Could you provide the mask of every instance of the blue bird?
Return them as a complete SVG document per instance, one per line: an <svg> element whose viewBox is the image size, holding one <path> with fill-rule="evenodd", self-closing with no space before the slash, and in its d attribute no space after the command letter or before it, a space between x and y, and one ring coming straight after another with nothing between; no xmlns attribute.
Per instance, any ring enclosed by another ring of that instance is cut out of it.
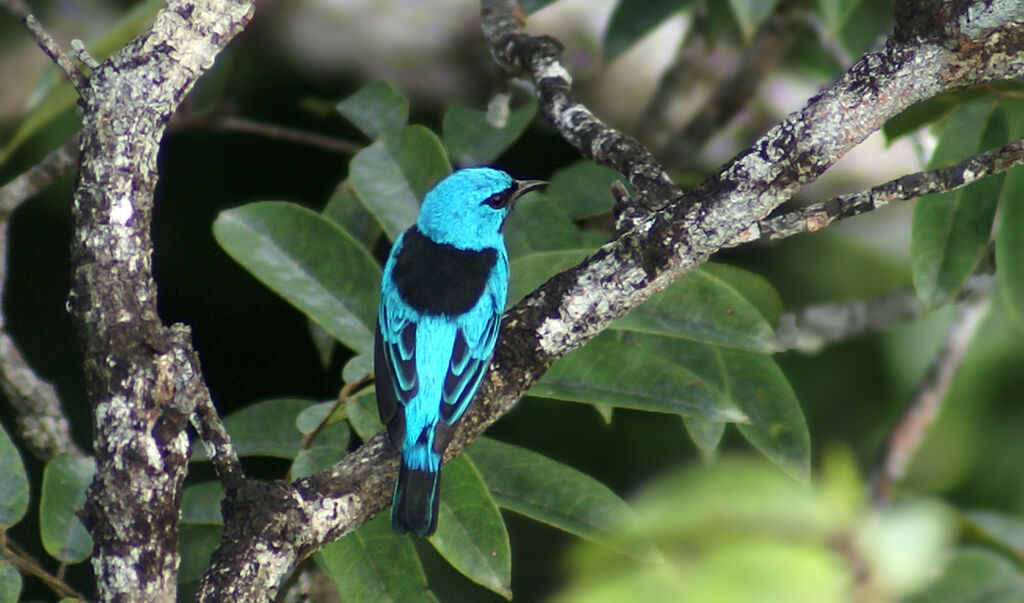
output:
<svg viewBox="0 0 1024 603"><path fill-rule="evenodd" d="M507 290L508 260L502 232L503 224L516 198L546 183L538 181L516 181L504 172L486 167L458 170L438 183L424 198L417 222L396 239L384 267L375 338L374 366L379 414L394 447L401 451L401 463L393 497L391 516L393 530L400 534L411 531L423 538L433 534L437 526L440 461L457 424L473 397L490 360L495 345Z"/></svg>

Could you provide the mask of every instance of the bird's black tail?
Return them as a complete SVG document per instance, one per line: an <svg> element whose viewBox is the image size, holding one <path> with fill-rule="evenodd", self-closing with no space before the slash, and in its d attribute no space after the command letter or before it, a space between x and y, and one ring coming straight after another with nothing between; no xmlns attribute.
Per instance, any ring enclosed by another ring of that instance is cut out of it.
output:
<svg viewBox="0 0 1024 603"><path fill-rule="evenodd" d="M424 470L411 468L403 457L401 464L393 497L391 515L392 526L395 532L402 534L411 531L421 537L430 537L436 529L437 524L439 497L439 471Z"/></svg>

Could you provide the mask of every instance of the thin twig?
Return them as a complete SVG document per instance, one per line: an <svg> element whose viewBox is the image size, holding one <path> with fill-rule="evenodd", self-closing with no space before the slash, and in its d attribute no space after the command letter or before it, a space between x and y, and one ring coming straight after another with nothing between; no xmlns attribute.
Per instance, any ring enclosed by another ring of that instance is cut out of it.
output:
<svg viewBox="0 0 1024 603"><path fill-rule="evenodd" d="M84 95L87 89L88 83L87 79L56 41L43 27L30 11L28 5L22 0L4 0L0 5L5 8L23 23L38 45L62 71L80 95Z"/></svg>
<svg viewBox="0 0 1024 603"><path fill-rule="evenodd" d="M353 155L362 150L363 146L356 143L315 133L230 115L218 116L191 116L174 117L169 125L169 130L207 129L218 131L246 133L273 139L278 139L342 154Z"/></svg>
<svg viewBox="0 0 1024 603"><path fill-rule="evenodd" d="M84 602L86 598L64 581L62 576L55 576L44 570L37 560L8 538L4 531L0 529L0 556L7 560L18 569L21 573L35 577L44 583L60 597L71 597Z"/></svg>
<svg viewBox="0 0 1024 603"><path fill-rule="evenodd" d="M31 454L40 462L44 462L61 453L79 455L83 454L72 439L68 420L64 414L55 388L36 374L26 361L15 342L6 331L4 314L0 309L0 387L16 413L19 435ZM3 297L7 276L7 238L10 216L19 205L39 192L70 171L77 163L78 136L76 135L45 157L40 163L21 174L0 189L0 297Z"/></svg>
<svg viewBox="0 0 1024 603"><path fill-rule="evenodd" d="M1024 162L1024 139L1020 139L971 157L957 164L931 170L906 175L863 191L836 197L828 201L759 221L729 242L726 246L731 247L757 240L775 240L802 233L817 231L838 220L858 215L881 207L891 202L915 199L924 195L955 190Z"/></svg>
<svg viewBox="0 0 1024 603"><path fill-rule="evenodd" d="M351 393L373 378L372 373L350 383L346 383L339 391L336 401L329 411L315 428L308 433L304 435L300 443L300 450L308 450L319 434L328 424L329 419L339 407L350 399Z"/></svg>
<svg viewBox="0 0 1024 603"><path fill-rule="evenodd" d="M872 479L872 494L875 501L882 503L889 499L894 487L903 480L914 454L920 446L939 413L954 375L961 363L970 342L988 308L989 295L980 297L960 306L957 317L951 326L941 349L911 399L907 409L890 434L883 459Z"/></svg>
<svg viewBox="0 0 1024 603"><path fill-rule="evenodd" d="M908 287L877 297L841 302L811 305L782 315L777 332L777 351L795 350L806 353L816 353L826 345L869 333L884 331L895 324L916 319L926 313L913 288ZM983 265L967 282L955 298L957 302L972 301L990 294L994 283L990 274L995 265L982 261Z"/></svg>

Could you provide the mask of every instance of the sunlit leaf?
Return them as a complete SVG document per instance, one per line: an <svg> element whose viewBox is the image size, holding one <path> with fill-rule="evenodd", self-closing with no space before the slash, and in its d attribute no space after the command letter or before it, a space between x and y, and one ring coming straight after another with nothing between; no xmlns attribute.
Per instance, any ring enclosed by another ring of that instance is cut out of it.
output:
<svg viewBox="0 0 1024 603"><path fill-rule="evenodd" d="M630 507L608 488L596 480L570 467L527 449L486 438L479 438L465 451L479 470L488 488L500 506L599 544L639 560L650 562L661 561L661 554L648 537L636 533L635 516Z"/></svg>
<svg viewBox="0 0 1024 603"><path fill-rule="evenodd" d="M420 561L410 538L397 536L391 529L388 513L381 513L377 517L356 530L325 546L313 556L317 564L331 579L337 587L343 601L347 603L374 603L437 602L429 589Z"/></svg>
<svg viewBox="0 0 1024 603"><path fill-rule="evenodd" d="M409 115L409 102L387 81L375 81L365 86L355 93L339 103L337 107L338 112L345 117L373 140L400 130L407 124Z"/></svg>
<svg viewBox="0 0 1024 603"><path fill-rule="evenodd" d="M51 556L65 563L77 563L87 558L92 552L92 538L74 513L84 507L86 490L95 472L95 463L91 457L59 455L49 461L44 469L40 500L39 516L41 539L44 547Z"/></svg>
<svg viewBox="0 0 1024 603"><path fill-rule="evenodd" d="M511 555L508 535L503 521L496 505L476 468L466 457L460 456L453 459L443 466L441 481L441 496L437 531L430 539L431 544L454 568L471 580L511 600Z"/></svg>
<svg viewBox="0 0 1024 603"><path fill-rule="evenodd" d="M366 250L337 225L318 214L295 204L280 202L260 202L221 212L214 224L214 234L219 244L239 263L265 284L324 328L345 345L360 353L371 353L381 270Z"/></svg>
<svg viewBox="0 0 1024 603"><path fill-rule="evenodd" d="M421 126L413 125L387 135L361 151L350 161L350 179L358 196L392 240L416 221L419 205L423 197L430 188L452 171L441 142L431 131Z"/></svg>

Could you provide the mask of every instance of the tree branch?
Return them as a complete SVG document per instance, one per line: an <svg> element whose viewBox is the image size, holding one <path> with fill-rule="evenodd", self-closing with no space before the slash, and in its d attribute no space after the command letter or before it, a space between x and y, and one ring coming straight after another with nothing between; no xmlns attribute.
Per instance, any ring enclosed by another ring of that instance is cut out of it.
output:
<svg viewBox="0 0 1024 603"><path fill-rule="evenodd" d="M906 175L863 191L836 197L826 202L812 205L760 221L744 231L725 246L731 247L761 239L774 240L802 233L820 230L838 220L855 216L884 206L891 202L909 200L930 194L953 191L1024 162L1024 139L1019 139L974 156L954 165Z"/></svg>
<svg viewBox="0 0 1024 603"><path fill-rule="evenodd" d="M36 18L29 10L24 0L4 0L0 6L6 9L22 22L38 45L60 69L80 94L84 95L86 88L86 78L54 39L43 27Z"/></svg>
<svg viewBox="0 0 1024 603"><path fill-rule="evenodd" d="M542 113L583 154L624 173L637 193L628 208L618 207L623 233L581 264L552 278L506 314L493 363L474 401L460 423L446 455L449 459L513 406L554 360L588 341L613 321L697 265L791 196L802 185L813 180L841 156L905 107L956 87L1020 75L1024 69L1024 25L1011 20L983 30L950 26L932 40L900 31L881 52L863 56L848 72L694 191L682 196L649 152L632 139L604 125L571 95L571 78L559 61L560 44L551 37L531 37L520 32L514 1L482 1L483 30L496 59L514 74L533 80ZM268 602L295 563L327 542L366 522L387 505L397 460L381 433L331 468L288 485L247 483L226 505L225 534L199 589L200 601L240 600ZM980 0L959 10L990 6ZM962 13L946 11L955 22Z"/></svg>
<svg viewBox="0 0 1024 603"><path fill-rule="evenodd" d="M81 451L71 438L69 424L64 414L55 388L34 372L5 328L5 317L0 310L0 387L17 414L18 432L28 449L39 461L44 462L62 453L80 455ZM0 298L4 297L7 273L7 239L10 217L19 205L50 185L53 181L69 172L77 162L78 136L74 136L60 147L49 154L38 164L15 178L0 189Z"/></svg>
<svg viewBox="0 0 1024 603"><path fill-rule="evenodd" d="M159 143L168 119L201 74L212 65L216 55L251 18L254 3L237 0L198 3L186 0L170 0L149 29L93 70L82 92L83 120L79 178L73 195L72 284L68 304L82 345L87 389L92 409L97 470L81 516L95 541L92 559L100 601L171 601L176 597L178 513L188 454L187 423L199 396L205 391L186 327L162 325L157 313L156 292L151 269L152 247L150 232Z"/></svg>

